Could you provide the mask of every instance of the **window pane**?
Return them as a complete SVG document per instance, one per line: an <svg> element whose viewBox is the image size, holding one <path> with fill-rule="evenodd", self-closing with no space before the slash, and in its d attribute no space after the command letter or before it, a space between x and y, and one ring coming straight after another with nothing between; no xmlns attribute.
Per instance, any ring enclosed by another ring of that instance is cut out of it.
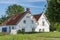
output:
<svg viewBox="0 0 60 40"><path fill-rule="evenodd" d="M31 19L32 23L34 23L33 19L32 21Z"/></svg>
<svg viewBox="0 0 60 40"><path fill-rule="evenodd" d="M11 28L14 29L14 27Z"/></svg>
<svg viewBox="0 0 60 40"><path fill-rule="evenodd" d="M25 23L26 23L26 20L22 21Z"/></svg>
<svg viewBox="0 0 60 40"><path fill-rule="evenodd" d="M25 32L25 30L26 29L22 28L22 32Z"/></svg>
<svg viewBox="0 0 60 40"><path fill-rule="evenodd" d="M43 20L42 23L43 27L45 25Z"/></svg>
<svg viewBox="0 0 60 40"><path fill-rule="evenodd" d="M32 28L32 32L36 31L34 30L36 29Z"/></svg>

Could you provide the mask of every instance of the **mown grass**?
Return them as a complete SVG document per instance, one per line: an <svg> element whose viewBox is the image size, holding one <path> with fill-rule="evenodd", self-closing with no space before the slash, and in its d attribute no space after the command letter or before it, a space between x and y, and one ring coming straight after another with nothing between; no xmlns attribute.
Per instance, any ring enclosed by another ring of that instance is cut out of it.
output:
<svg viewBox="0 0 60 40"><path fill-rule="evenodd" d="M0 36L0 40L60 40L60 32L51 32L47 33L38 33L26 34L22 34L12 35L8 35Z"/></svg>

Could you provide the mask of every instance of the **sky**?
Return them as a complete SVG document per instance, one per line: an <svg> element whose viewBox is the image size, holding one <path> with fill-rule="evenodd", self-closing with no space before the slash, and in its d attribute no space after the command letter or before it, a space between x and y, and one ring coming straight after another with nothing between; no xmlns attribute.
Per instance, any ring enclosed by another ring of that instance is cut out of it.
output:
<svg viewBox="0 0 60 40"><path fill-rule="evenodd" d="M0 0L0 18L1 16L1 15L5 15L6 13L6 11L9 5L11 5L15 4L23 6L26 11L26 8L30 8L31 13L34 14L38 14L43 12L46 11L42 9L47 9L43 6L47 5L47 1L45 0Z"/></svg>

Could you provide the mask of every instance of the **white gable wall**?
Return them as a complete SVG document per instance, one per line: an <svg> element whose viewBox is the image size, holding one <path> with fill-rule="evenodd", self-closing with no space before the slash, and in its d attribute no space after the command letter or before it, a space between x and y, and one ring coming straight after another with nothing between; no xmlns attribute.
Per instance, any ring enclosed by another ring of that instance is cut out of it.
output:
<svg viewBox="0 0 60 40"><path fill-rule="evenodd" d="M32 15L28 13L21 19L23 20L19 21L19 23L17 25L17 30L22 30L24 27L25 31L26 32L32 32L32 28L36 28L36 26L37 26L35 22L36 22ZM26 22L27 23L24 23L24 19ZM32 22L33 20L33 24Z"/></svg>
<svg viewBox="0 0 60 40"><path fill-rule="evenodd" d="M50 25L47 20L45 16L43 15L45 14L42 14L38 21L39 25L37 26L35 31L40 32L38 31L49 32L49 25ZM43 24L43 20L44 22L44 27Z"/></svg>

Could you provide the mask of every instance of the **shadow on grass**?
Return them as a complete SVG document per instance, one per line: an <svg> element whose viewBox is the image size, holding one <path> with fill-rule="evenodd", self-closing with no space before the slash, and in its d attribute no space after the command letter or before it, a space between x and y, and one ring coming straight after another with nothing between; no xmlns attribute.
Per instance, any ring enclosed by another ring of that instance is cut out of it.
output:
<svg viewBox="0 0 60 40"><path fill-rule="evenodd" d="M17 34L33 34L42 33L46 33L44 32L22 32Z"/></svg>

